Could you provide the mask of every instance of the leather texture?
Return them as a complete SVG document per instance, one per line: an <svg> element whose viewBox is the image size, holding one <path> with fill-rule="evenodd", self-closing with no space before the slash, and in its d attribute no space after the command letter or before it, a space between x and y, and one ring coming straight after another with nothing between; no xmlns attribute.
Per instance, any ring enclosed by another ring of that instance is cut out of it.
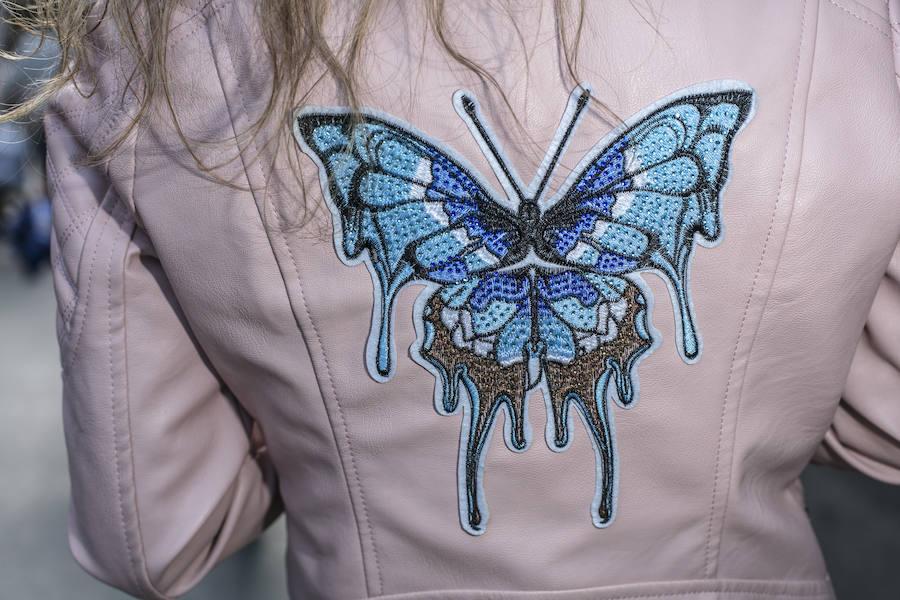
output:
<svg viewBox="0 0 900 600"><path fill-rule="evenodd" d="M86 164L86 153L105 147L135 113L127 82L131 64L106 23L96 29L87 96L71 85L58 95L46 117L49 179L54 199L54 265L72 493L70 540L74 556L93 575L140 598L166 599L185 593L219 561L253 539L283 509L289 533L287 568L292 599L710 598L832 598L827 572L804 509L799 473L812 458L854 468L885 481L900 483L900 138L900 0L759 0L588 3L579 73L602 102L623 119L678 89L719 78L746 81L756 92L756 115L733 145L731 178L722 196L724 242L694 256L692 290L705 350L696 365L678 358L671 303L662 279L647 275L663 345L640 366L641 401L635 411L613 409L621 468L619 512L611 528L596 530L586 512L594 492L594 460L588 437L579 429L568 452L552 453L539 438L525 454L509 453L496 435L487 454L485 488L493 509L489 532L476 538L461 530L456 508L458 418L439 416L432 405L433 377L405 354L415 335L410 315L417 289L402 291L396 306L397 370L391 382L377 383L366 374L364 351L374 297L366 268L343 266L335 252L314 166L294 145L263 144L291 127L287 120L269 123L257 142L223 143L252 125L265 106L271 73L250 0L196 0L177 14L169 54L179 124L197 150L230 186L204 172L189 155L165 110L148 114L103 165ZM451 63L429 36L422 45L422 16L402 4L386 3L364 62L363 104L396 116L450 145L486 175L491 169L450 103L456 88L476 90L508 155L522 174L536 171L572 86L560 72L550 1L518 4L521 40L500 12L473 0L448 6L448 23L460 48L494 72L520 122L466 70ZM562 163L569 169L615 125L593 111L580 126ZM306 101L317 106L342 104L328 79ZM538 432L545 416L539 392L531 392L529 417Z"/></svg>

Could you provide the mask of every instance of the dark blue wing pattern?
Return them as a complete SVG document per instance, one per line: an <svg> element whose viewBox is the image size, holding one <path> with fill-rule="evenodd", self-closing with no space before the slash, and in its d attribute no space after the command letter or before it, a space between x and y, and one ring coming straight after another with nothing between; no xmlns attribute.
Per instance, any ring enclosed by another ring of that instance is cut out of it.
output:
<svg viewBox="0 0 900 600"><path fill-rule="evenodd" d="M644 269L656 269L669 281L678 310L682 353L687 360L695 360L700 353L687 282L688 269L696 234L700 242L710 246L718 241L722 234L719 197L728 175L728 156L733 138L751 114L753 93L747 88L734 86L722 91L689 94L663 104L635 120L608 145L601 144L576 170L576 176L558 200L545 211L543 238L559 259L577 267L601 273L633 272Z"/></svg>
<svg viewBox="0 0 900 600"><path fill-rule="evenodd" d="M458 113L467 122L510 198L500 199L454 154L406 125L366 111L352 117L348 110L306 109L297 112L294 132L301 147L318 164L323 192L334 216L336 249L345 264L367 263L377 290L367 351L368 370L379 382L390 378L396 360L391 331L394 297L406 283L419 282L427 286L417 299L413 317L418 336L410 355L435 375L435 407L443 414L463 412L458 468L459 520L467 533L483 534L489 514L482 487L482 461L500 411L506 411L504 439L510 450L523 451L531 442L525 400L530 390L541 389L547 409L546 441L553 450L564 450L571 440L572 412L582 418L595 449L597 478L591 514L596 527L607 527L615 517L618 468L609 403L629 408L637 398L636 366L659 342L651 321L652 299L638 273L651 269L666 278L677 306L681 355L690 362L700 355L687 282L694 242L711 244L722 238L719 198L728 174L728 155L735 135L752 114L753 92L737 82L715 82L679 93L634 117L587 156L555 197L543 203L540 196L554 165L586 104L586 92L574 92L564 120L539 185L527 191L491 139L473 99L460 91L453 100Z"/></svg>

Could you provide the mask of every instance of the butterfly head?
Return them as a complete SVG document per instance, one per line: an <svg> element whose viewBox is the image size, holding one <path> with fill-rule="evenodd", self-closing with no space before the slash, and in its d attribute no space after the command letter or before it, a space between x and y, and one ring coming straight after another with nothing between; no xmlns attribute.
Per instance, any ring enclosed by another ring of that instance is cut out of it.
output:
<svg viewBox="0 0 900 600"><path fill-rule="evenodd" d="M553 143L543 163L541 170L527 189L510 163L501 151L498 143L483 119L476 99L468 92L460 90L454 95L454 104L459 115L466 123L489 162L495 174L502 184L512 202L519 205L519 215L536 221L540 214L539 203L570 137L574 131L580 117L589 104L591 92L589 87L583 85L575 89L570 98Z"/></svg>

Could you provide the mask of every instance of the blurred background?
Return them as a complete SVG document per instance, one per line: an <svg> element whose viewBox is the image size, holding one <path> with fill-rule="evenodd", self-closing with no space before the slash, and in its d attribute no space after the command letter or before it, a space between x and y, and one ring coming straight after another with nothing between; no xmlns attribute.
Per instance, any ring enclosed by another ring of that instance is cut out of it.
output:
<svg viewBox="0 0 900 600"><path fill-rule="evenodd" d="M128 597L100 584L84 573L70 556L66 536L66 516L69 490L61 416L61 391L55 333L55 309L49 268L50 204L44 187L43 148L39 117L27 123L0 124L0 405L4 412L0 428L0 599L85 600L123 599ZM809 514L824 550L840 600L900 600L900 488L884 485L854 473L810 467L804 475ZM280 520L257 542L220 565L199 587L185 597L190 600L287 599L283 559L286 540ZM56 49L50 40L41 45L32 35L1 29L0 48L33 55L28 60L0 63L0 103L16 102L27 94L33 83L52 72Z"/></svg>

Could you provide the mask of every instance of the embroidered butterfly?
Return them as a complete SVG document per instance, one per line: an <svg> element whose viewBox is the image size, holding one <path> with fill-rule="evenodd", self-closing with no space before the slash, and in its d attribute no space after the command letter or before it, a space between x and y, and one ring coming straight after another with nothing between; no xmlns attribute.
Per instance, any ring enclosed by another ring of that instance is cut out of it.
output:
<svg viewBox="0 0 900 600"><path fill-rule="evenodd" d="M547 407L546 441L552 450L563 451L570 442L572 408L583 420L595 449L597 480L591 515L596 527L608 527L615 515L618 470L609 401L627 409L637 398L636 364L656 346L658 335L649 320L653 299L638 273L651 270L667 281L676 313L680 355L687 363L698 359L701 349L688 288L688 274L694 243L710 246L722 238L719 199L727 177L731 142L753 111L753 91L742 82L720 81L680 91L631 119L588 153L555 195L544 197L552 173L587 106L591 92L583 85L572 93L558 131L534 180L526 188L491 135L471 94L461 90L452 97L456 111L470 129L504 189L505 197L494 192L464 160L408 125L368 110L352 116L347 109L304 108L295 114L294 133L303 151L318 164L324 196L333 214L337 254L348 265L366 262L377 290L366 354L369 372L378 382L391 379L396 361L392 330L394 298L409 283L426 284L413 309L418 338L410 351L412 358L435 375L435 406L441 414L463 413L458 473L460 522L467 533L483 534L489 516L482 486L483 456L500 410L506 410L504 438L510 450L525 451L531 438L526 412L526 394L540 387Z"/></svg>

